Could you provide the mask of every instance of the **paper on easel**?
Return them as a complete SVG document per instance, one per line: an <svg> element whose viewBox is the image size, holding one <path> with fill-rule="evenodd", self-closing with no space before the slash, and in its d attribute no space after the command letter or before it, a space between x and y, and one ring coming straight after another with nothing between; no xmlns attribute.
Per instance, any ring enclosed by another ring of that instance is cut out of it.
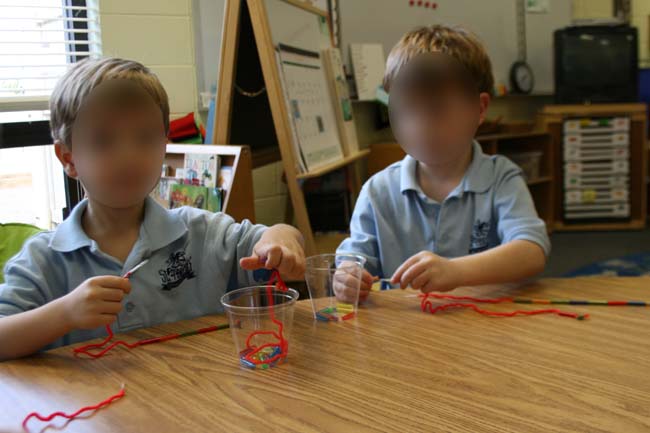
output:
<svg viewBox="0 0 650 433"><path fill-rule="evenodd" d="M294 124L295 132L307 170L312 171L330 163L340 161L343 157L338 131L328 85L320 54L315 52L280 44L278 47L285 91L289 105L289 113Z"/></svg>
<svg viewBox="0 0 650 433"><path fill-rule="evenodd" d="M307 168L301 148L296 128L296 124L293 120L290 122L292 137L292 142L294 150L295 160L295 168L298 173L303 173L307 172ZM286 106L287 108L287 113L291 114L291 104L289 95L287 91L287 85L283 70L282 61L279 50L276 50L276 63L278 67L279 76Z"/></svg>
<svg viewBox="0 0 650 433"><path fill-rule="evenodd" d="M357 90L359 100L375 100L376 96L376 89L382 84L385 68L385 58L382 44L351 44L350 49L352 64Z"/></svg>
<svg viewBox="0 0 650 433"><path fill-rule="evenodd" d="M344 155L348 156L357 153L359 149L357 134L353 114L352 104L350 100L346 82L340 50L336 48L323 49L323 60L331 92L333 99L334 107Z"/></svg>

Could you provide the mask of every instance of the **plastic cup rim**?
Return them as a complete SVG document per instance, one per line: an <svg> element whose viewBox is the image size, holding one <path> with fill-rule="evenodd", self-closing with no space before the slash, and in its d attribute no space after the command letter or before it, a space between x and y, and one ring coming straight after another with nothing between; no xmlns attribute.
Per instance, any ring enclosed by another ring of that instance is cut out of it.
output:
<svg viewBox="0 0 650 433"><path fill-rule="evenodd" d="M344 257L352 257L356 258L360 260L358 263L361 267L363 269L367 260L364 256L358 254L346 253L329 253L325 254L318 254L310 256L305 259L307 264L312 259L318 257L335 257L339 256ZM329 267L311 266L306 266L311 270L325 271L325 270L329 271L336 270Z"/></svg>
<svg viewBox="0 0 650 433"><path fill-rule="evenodd" d="M235 293L239 292L243 293L248 290L253 289L266 289L268 285L259 285L255 286L250 286L241 288L227 292L221 297L220 301L222 305L226 310L237 311L267 311L272 308L283 308L294 305L299 296L298 291L292 288L288 288L286 292L273 287L274 294L286 295L289 294L291 299L288 302L271 306L247 307L249 306L237 306L226 302L225 298Z"/></svg>

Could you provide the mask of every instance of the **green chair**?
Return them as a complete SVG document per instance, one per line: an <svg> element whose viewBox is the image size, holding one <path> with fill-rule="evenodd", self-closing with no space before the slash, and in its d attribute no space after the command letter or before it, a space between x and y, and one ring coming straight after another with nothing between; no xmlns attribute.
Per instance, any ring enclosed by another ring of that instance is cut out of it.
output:
<svg viewBox="0 0 650 433"><path fill-rule="evenodd" d="M4 273L3 271L5 263L12 257L20 251L23 245L28 238L42 231L42 229L28 224L16 223L9 223L7 224L0 224L0 283L4 282Z"/></svg>

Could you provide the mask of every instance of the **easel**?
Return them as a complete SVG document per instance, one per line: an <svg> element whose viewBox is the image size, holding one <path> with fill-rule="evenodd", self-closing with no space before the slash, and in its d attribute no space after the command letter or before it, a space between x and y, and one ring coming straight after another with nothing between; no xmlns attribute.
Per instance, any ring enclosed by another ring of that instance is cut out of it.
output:
<svg viewBox="0 0 650 433"><path fill-rule="evenodd" d="M265 0L226 0L226 5L215 115L215 128L212 142L235 144L263 144L265 148L279 147L289 193L297 226L305 238L305 249L308 256L318 253L307 211L301 184L303 180L318 177L343 167L347 170L351 185L352 203L360 189L361 182L356 161L367 156L370 150L363 150L313 171L305 173L298 173L292 133L292 127L278 71ZM283 0L288 4L328 19L327 13L299 0Z"/></svg>

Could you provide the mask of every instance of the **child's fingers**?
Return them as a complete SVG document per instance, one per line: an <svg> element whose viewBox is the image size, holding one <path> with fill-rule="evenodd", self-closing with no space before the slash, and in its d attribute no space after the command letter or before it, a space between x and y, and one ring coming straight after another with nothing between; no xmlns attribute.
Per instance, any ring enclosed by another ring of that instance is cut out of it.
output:
<svg viewBox="0 0 650 433"><path fill-rule="evenodd" d="M336 282L342 285L351 287L355 287L360 281L358 276L344 271L340 269L335 272L333 278Z"/></svg>
<svg viewBox="0 0 650 433"><path fill-rule="evenodd" d="M412 285L413 280L421 274L426 270L426 263L418 262L407 269L402 275L399 281L400 282L400 286L403 290L410 284Z"/></svg>
<svg viewBox="0 0 650 433"><path fill-rule="evenodd" d="M372 287L372 283L368 283L366 280L362 280L360 284L360 290L365 291L370 291Z"/></svg>
<svg viewBox="0 0 650 433"><path fill-rule="evenodd" d="M390 280L391 284L396 284L401 281L403 274L414 264L420 259L417 255L414 255L401 264L398 268L393 275Z"/></svg>
<svg viewBox="0 0 650 433"><path fill-rule="evenodd" d="M362 273L362 282L370 287L371 287L374 282L375 280L376 282L376 278L371 275L367 270L363 270Z"/></svg>
<svg viewBox="0 0 650 433"><path fill-rule="evenodd" d="M297 266L296 259L294 255L290 253L283 253L280 263L274 267L278 269L280 273L286 275L291 278L293 278L297 272Z"/></svg>
<svg viewBox="0 0 650 433"><path fill-rule="evenodd" d="M278 268L282 262L283 256L283 252L281 246L273 246L268 248L266 252L266 259L265 266L267 269L271 269Z"/></svg>
<svg viewBox="0 0 650 433"><path fill-rule="evenodd" d="M116 321L118 315L114 314L102 314L99 317L100 322L98 326L102 326L109 325Z"/></svg>
<svg viewBox="0 0 650 433"><path fill-rule="evenodd" d="M94 277L90 279L90 282L95 285L111 289L122 289L125 293L129 293L131 289L131 284L129 280L124 278L120 276L100 276L98 277Z"/></svg>
<svg viewBox="0 0 650 433"><path fill-rule="evenodd" d="M100 308L100 313L105 314L110 314L115 315L119 313L122 309L122 303L120 302L103 302Z"/></svg>
<svg viewBox="0 0 650 433"><path fill-rule="evenodd" d="M295 261L293 271L295 275L296 278L300 278L300 279L304 278L304 277L306 270L306 262L304 257L300 253Z"/></svg>
<svg viewBox="0 0 650 433"><path fill-rule="evenodd" d="M240 267L245 270L250 270L250 271L259 269L264 267L264 263L255 253L251 256L240 259Z"/></svg>
<svg viewBox="0 0 650 433"><path fill-rule="evenodd" d="M121 302L124 297L125 293L124 291L120 289L102 288L99 294L100 299L106 301L117 302Z"/></svg>
<svg viewBox="0 0 650 433"><path fill-rule="evenodd" d="M431 280L431 276L429 274L425 269L416 277L410 283L412 288L416 290L420 290L424 291L427 285L433 286L434 281Z"/></svg>
<svg viewBox="0 0 650 433"><path fill-rule="evenodd" d="M293 278L299 279L303 279L305 274L305 269L306 267L304 258L302 256L291 253L286 253L285 251L282 262L283 266L285 261L291 265L290 270L286 272Z"/></svg>
<svg viewBox="0 0 650 433"><path fill-rule="evenodd" d="M340 286L338 287L334 287L334 292L337 300L344 302L354 302L358 292L357 290L350 287L344 286Z"/></svg>

